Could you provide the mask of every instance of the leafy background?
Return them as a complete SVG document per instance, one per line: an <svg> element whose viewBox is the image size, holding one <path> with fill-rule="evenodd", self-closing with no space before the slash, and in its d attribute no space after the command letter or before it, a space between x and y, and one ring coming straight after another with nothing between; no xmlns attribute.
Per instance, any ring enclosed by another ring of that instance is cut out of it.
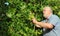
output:
<svg viewBox="0 0 60 36"><path fill-rule="evenodd" d="M43 11L43 7L46 6L50 6L52 9L54 14L58 15L60 18L60 0L0 0L0 36L43 36L41 34L43 33L42 28L39 28L35 27L35 24L34 26L31 20L33 20L31 19L35 17L38 21L40 21L44 19L42 12ZM9 3L7 4L4 3Z"/></svg>

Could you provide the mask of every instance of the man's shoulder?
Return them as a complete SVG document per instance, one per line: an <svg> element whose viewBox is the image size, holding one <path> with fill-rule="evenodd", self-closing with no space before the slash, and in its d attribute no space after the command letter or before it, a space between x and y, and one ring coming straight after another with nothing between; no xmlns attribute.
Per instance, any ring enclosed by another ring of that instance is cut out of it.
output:
<svg viewBox="0 0 60 36"><path fill-rule="evenodd" d="M52 15L51 19L52 17L54 20L54 18L58 19L60 18L56 15Z"/></svg>

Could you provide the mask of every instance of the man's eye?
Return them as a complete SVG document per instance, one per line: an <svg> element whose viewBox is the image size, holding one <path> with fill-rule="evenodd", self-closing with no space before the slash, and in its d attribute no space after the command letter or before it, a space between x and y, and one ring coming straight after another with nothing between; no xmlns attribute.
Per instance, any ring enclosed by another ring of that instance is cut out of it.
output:
<svg viewBox="0 0 60 36"><path fill-rule="evenodd" d="M47 10L42 10L45 11Z"/></svg>

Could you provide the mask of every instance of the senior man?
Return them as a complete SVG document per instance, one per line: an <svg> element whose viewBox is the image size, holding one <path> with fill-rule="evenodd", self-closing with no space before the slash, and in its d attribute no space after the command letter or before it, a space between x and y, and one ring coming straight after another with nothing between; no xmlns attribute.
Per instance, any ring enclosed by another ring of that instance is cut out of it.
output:
<svg viewBox="0 0 60 36"><path fill-rule="evenodd" d="M40 22L39 22L34 18L33 17L32 21L36 26L37 27L43 28L43 33L44 31L43 36L60 36L60 20L58 16L53 14L53 12L51 8L47 6L45 7L44 7L43 11L43 15L46 19Z"/></svg>

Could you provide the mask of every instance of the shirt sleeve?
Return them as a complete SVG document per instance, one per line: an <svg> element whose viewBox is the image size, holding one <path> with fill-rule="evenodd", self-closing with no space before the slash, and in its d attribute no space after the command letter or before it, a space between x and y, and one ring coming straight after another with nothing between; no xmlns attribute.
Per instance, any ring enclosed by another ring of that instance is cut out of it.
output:
<svg viewBox="0 0 60 36"><path fill-rule="evenodd" d="M58 24L59 17L55 16L53 17L52 17L50 22L48 23L50 23L55 26L56 26L57 22Z"/></svg>

